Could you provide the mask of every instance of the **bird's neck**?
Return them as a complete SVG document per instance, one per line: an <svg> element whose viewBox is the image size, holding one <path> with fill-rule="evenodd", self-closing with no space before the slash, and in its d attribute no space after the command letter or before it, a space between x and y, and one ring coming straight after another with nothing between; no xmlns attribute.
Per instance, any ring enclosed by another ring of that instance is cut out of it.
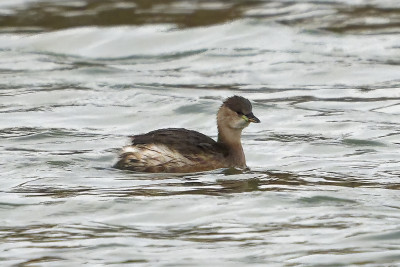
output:
<svg viewBox="0 0 400 267"><path fill-rule="evenodd" d="M229 153L228 156L228 160L232 163L233 167L246 167L246 162L244 153L241 142L241 137L242 129L235 129L218 126L218 140L217 142L227 148Z"/></svg>

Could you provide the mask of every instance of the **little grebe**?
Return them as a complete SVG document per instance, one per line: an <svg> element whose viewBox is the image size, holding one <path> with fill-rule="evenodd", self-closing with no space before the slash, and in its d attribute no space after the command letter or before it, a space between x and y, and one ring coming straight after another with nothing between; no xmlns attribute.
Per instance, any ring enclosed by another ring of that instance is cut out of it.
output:
<svg viewBox="0 0 400 267"><path fill-rule="evenodd" d="M132 144L123 148L119 160L115 166L116 168L136 171L141 172L155 172L178 173L194 172L233 167L246 168L246 162L245 157L241 143L241 134L243 129L248 126L250 122L259 123L259 119L252 114L252 105L248 99L238 96L233 96L224 101L217 114L218 139L217 142L207 136L195 131L179 128L160 129L144 134L132 136Z"/></svg>

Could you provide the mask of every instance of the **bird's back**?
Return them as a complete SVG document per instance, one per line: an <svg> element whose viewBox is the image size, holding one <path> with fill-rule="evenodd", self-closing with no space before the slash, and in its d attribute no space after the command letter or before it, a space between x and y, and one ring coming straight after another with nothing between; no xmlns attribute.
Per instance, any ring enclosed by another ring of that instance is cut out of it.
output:
<svg viewBox="0 0 400 267"><path fill-rule="evenodd" d="M183 172L193 172L209 170L218 168L229 167L226 163L226 156L229 154L226 148L209 137L196 131L178 128L171 128L157 130L144 134L132 136L132 144L123 148L120 158L115 167L122 169L127 169L142 172L168 172L172 173Z"/></svg>

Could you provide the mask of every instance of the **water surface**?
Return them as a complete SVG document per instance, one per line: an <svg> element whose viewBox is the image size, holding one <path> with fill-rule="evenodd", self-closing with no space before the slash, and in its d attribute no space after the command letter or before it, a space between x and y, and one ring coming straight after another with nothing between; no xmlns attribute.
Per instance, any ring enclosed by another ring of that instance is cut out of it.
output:
<svg viewBox="0 0 400 267"><path fill-rule="evenodd" d="M400 261L400 181L399 139L400 91L399 75L400 37L400 5L395 1L138 1L21 1L2 1L0 16L0 263L5 266L137 265L148 266L358 266L396 266ZM223 99L234 94L244 95L253 102L254 113L263 122L244 129L243 143L250 172L238 173L222 170L190 174L141 174L113 169L119 148L128 143L128 135L166 127L185 127L216 137L215 114Z"/></svg>

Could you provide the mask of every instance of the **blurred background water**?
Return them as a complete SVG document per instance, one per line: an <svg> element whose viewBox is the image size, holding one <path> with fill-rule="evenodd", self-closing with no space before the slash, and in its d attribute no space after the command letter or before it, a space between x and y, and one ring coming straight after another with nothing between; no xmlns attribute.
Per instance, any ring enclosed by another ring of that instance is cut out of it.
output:
<svg viewBox="0 0 400 267"><path fill-rule="evenodd" d="M37 0L2 0L0 7L0 266L126 266L135 264L141 266L400 266L400 140L400 2L395 0L310 0L250 1L106 0L47 1ZM223 170L191 174L140 174L113 169L119 148L129 142L127 136L165 127L185 127L216 137L215 114L223 99L234 94L245 96L253 102L254 113L263 123L245 128L243 142L250 173L230 174Z"/></svg>

